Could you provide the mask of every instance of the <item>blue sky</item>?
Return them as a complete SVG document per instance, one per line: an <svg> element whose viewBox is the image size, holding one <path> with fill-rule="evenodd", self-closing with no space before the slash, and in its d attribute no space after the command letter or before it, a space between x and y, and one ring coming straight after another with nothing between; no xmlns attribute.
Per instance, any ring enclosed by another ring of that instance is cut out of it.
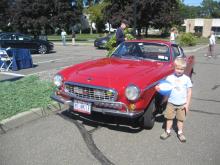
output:
<svg viewBox="0 0 220 165"><path fill-rule="evenodd" d="M203 0L184 0L184 4L192 6L199 6Z"/></svg>

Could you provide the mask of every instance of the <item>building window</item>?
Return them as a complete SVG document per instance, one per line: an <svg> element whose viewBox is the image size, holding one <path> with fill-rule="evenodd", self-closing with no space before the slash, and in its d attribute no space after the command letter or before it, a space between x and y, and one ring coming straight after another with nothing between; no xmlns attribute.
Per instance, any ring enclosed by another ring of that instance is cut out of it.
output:
<svg viewBox="0 0 220 165"><path fill-rule="evenodd" d="M201 37L203 32L203 27L201 26L196 26L194 27L195 35L196 36Z"/></svg>
<svg viewBox="0 0 220 165"><path fill-rule="evenodd" d="M220 37L220 27L212 27L211 30L214 31L215 35L216 36Z"/></svg>

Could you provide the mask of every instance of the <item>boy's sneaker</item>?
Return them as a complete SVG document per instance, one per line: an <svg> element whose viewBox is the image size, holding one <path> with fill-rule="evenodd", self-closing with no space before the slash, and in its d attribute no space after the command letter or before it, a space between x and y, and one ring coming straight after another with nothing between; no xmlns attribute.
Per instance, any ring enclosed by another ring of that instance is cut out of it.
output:
<svg viewBox="0 0 220 165"><path fill-rule="evenodd" d="M183 133L179 134L178 133L178 137L180 141L184 143L185 141L186 143L186 138L183 134Z"/></svg>
<svg viewBox="0 0 220 165"><path fill-rule="evenodd" d="M160 135L160 139L164 140L171 136L171 133L169 133L165 131L164 133Z"/></svg>

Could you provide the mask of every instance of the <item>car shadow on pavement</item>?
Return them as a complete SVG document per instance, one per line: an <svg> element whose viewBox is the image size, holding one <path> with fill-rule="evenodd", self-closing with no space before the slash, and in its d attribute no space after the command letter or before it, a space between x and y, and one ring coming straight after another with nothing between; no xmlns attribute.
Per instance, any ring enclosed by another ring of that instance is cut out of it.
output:
<svg viewBox="0 0 220 165"><path fill-rule="evenodd" d="M72 120L82 122L82 124L88 126L96 128L100 127L104 127L112 130L129 133L137 133L142 131L143 129L139 127L137 123L128 119L124 118L115 117L102 115L103 114L94 113L91 115L78 114L77 112L73 112L69 110L66 110L61 113L61 114L67 117Z"/></svg>

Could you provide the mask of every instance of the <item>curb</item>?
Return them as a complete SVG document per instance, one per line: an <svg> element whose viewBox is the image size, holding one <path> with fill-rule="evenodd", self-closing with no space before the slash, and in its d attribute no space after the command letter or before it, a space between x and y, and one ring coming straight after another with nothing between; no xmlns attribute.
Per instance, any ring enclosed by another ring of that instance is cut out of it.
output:
<svg viewBox="0 0 220 165"><path fill-rule="evenodd" d="M59 111L64 110L62 109L68 108L64 105L59 104L55 102L50 105L49 105L45 108L35 108L31 109L28 111L23 112L19 113L18 114L8 118L1 121L0 122L0 134L2 134L8 132L8 131L19 127L25 124L38 119L49 116L50 115L55 114Z"/></svg>

